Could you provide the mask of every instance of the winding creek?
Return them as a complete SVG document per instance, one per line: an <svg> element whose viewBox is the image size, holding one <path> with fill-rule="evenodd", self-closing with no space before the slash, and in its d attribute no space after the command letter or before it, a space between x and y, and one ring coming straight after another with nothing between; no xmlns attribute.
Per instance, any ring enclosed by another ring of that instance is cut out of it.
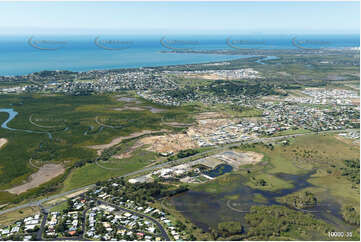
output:
<svg viewBox="0 0 361 242"><path fill-rule="evenodd" d="M7 129L10 130L15 130L17 129L10 128L6 125L19 114L17 113L19 112L17 112L12 109L0 109L0 112L5 112L9 114L7 115L9 115L7 120L6 120L1 124L1 128Z"/></svg>
<svg viewBox="0 0 361 242"><path fill-rule="evenodd" d="M266 56L266 57L256 60L255 62L263 65L266 64L264 61L273 60L281 59L279 57L275 56Z"/></svg>
<svg viewBox="0 0 361 242"><path fill-rule="evenodd" d="M12 131L19 131L28 133L47 134L50 140L51 138L52 140L52 133L49 131L41 131L22 129L17 129L8 127L8 123L14 119L19 113L14 110L15 109L9 108L0 108L0 113L3 112L8 113L8 119L4 121L1 125L1 129L2 128ZM68 130L68 127L66 127L60 131L64 131ZM54 132L56 132L55 130Z"/></svg>

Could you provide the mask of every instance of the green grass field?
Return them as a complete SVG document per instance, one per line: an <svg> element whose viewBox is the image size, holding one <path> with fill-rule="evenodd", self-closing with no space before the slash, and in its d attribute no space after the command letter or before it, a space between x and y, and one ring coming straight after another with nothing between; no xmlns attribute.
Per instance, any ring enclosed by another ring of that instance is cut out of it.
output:
<svg viewBox="0 0 361 242"><path fill-rule="evenodd" d="M250 179L246 184L251 187L253 188L262 189L260 190L276 191L282 189L292 188L293 186L292 184L286 181L276 177L274 175L268 174L258 174L253 177L256 179ZM261 180L261 179L265 181L267 185L263 186L259 186L256 182Z"/></svg>
<svg viewBox="0 0 361 242"><path fill-rule="evenodd" d="M52 212L61 212L65 209L68 208L68 204L65 200L64 202L62 202L56 205L49 210Z"/></svg>
<svg viewBox="0 0 361 242"><path fill-rule="evenodd" d="M185 122L189 123L193 121L192 114L197 108L191 104L184 107L172 108L152 104L142 99L140 105L144 105L162 108L163 112L153 113L148 110L126 110L120 111L114 109L123 107L130 104L128 102L116 100L120 97L112 96L74 96L46 95L0 95L0 108L12 108L19 114L7 125L11 128L20 129L15 132L0 128L0 137L9 139L7 145L0 150L0 189L6 189L22 183L31 174L37 170L28 163L30 158L43 163L63 163L67 168L78 161L96 159L96 151L85 146L108 143L115 138L144 130L153 130L168 129L170 133L181 129L163 125L163 122ZM78 181L79 185L88 183L88 178L82 175L85 169L95 175L92 180L102 178L104 173L106 177L123 173L119 171L115 172L96 171L94 165L90 165L85 168L76 168L67 179L65 184L73 184L69 187L74 187ZM119 168L125 166L125 171L137 169L142 166L141 161L130 164L119 164ZM10 194L2 192L0 202L7 202L12 199ZM7 119L7 113L0 113L0 124ZM27 133L22 130L40 131L45 133ZM96 122L97 118L101 119L103 126ZM51 132L53 139L49 139L47 132ZM112 124L118 128L106 127ZM76 179L74 174L80 174Z"/></svg>
<svg viewBox="0 0 361 242"><path fill-rule="evenodd" d="M149 163L142 161L135 162L121 161L123 162L118 162L116 170L108 170L100 167L96 164L88 164L83 167L73 170L69 176L65 181L62 191L67 191L79 187L95 183L97 181L103 181L108 179L112 177L117 177L140 169L144 167Z"/></svg>

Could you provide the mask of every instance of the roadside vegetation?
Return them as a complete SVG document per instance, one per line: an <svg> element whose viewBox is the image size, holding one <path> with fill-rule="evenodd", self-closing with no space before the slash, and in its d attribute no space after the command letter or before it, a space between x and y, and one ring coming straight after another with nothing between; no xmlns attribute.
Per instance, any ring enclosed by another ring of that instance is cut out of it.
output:
<svg viewBox="0 0 361 242"><path fill-rule="evenodd" d="M28 216L31 216L36 213L39 213L39 208L35 207L30 207L26 208L20 209L4 214L0 215L0 226L3 227L8 225L20 219L20 218L24 218Z"/></svg>

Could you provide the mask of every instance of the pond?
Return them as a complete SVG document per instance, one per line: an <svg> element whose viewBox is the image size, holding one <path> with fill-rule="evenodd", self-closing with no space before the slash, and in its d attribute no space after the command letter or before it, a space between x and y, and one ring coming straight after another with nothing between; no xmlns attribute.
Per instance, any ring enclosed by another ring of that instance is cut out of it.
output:
<svg viewBox="0 0 361 242"><path fill-rule="evenodd" d="M224 174L232 171L233 169L233 167L227 164L222 164L218 165L213 169L209 171L205 172L202 172L206 175L212 177L217 177Z"/></svg>
<svg viewBox="0 0 361 242"><path fill-rule="evenodd" d="M172 197L169 202L174 206L177 211L181 212L184 216L188 218L196 225L205 231L209 231L210 228L216 228L217 224L224 221L239 221L244 225L247 232L247 226L243 216L255 205L282 205L276 199L283 196L296 192L305 188L314 186L306 181L315 171L300 175L294 175L281 173L275 175L279 178L293 182L293 187L274 192L255 189L245 185L246 179L240 176L239 180L231 182L233 184L224 184L225 188L225 192L217 193L212 193L190 190L184 193ZM335 199L328 194L323 194L327 197L326 202L321 201L315 208L308 210L302 210L303 212L312 213L316 218L320 218L328 223L333 225L341 231L351 231L352 227L348 225L344 222L340 213L341 207Z"/></svg>

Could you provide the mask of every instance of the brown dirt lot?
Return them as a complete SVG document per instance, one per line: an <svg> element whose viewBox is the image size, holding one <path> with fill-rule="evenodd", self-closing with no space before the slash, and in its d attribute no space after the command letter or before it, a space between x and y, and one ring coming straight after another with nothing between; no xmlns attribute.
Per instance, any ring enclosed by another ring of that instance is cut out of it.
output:
<svg viewBox="0 0 361 242"><path fill-rule="evenodd" d="M250 162L251 164L255 164L261 162L261 160L262 160L264 156L263 154L249 151L250 152L246 152L250 158Z"/></svg>
<svg viewBox="0 0 361 242"><path fill-rule="evenodd" d="M227 151L216 155L214 157L222 161L227 163L235 168L239 168L244 165L254 165L258 163L263 159L264 155L259 153L248 151L250 152L241 152Z"/></svg>
<svg viewBox="0 0 361 242"><path fill-rule="evenodd" d="M0 138L0 148L5 145L8 141L8 140L4 138Z"/></svg>
<svg viewBox="0 0 361 242"><path fill-rule="evenodd" d="M191 139L187 134L171 134L167 135L147 137L146 137L140 140L139 142L143 145L150 145L147 149L147 150L155 152L177 152L181 150L189 149L198 147L198 144Z"/></svg>
<svg viewBox="0 0 361 242"><path fill-rule="evenodd" d="M221 126L230 123L234 122L235 120L226 119L224 114L216 112L204 112L197 115L197 124L191 126L187 129L186 133L170 134L158 136L146 137L138 141L143 145L149 145L147 150L155 152L178 152L182 150L190 149L199 147L198 143L191 137L199 135L202 136L207 136L213 133ZM174 124L180 124L178 123L171 123Z"/></svg>
<svg viewBox="0 0 361 242"><path fill-rule="evenodd" d="M121 154L117 154L114 158L120 159L129 158L134 150L144 145L149 146L145 149L157 153L165 152L178 152L182 150L190 149L199 147L198 142L191 137L198 136L208 136L216 131L220 126L239 121L238 119L227 119L225 114L217 112L204 112L197 115L197 124L192 125L188 128L186 133L182 133L162 135L146 137L142 138L136 142L137 143L126 152ZM103 150L118 144L124 139L133 138L146 134L154 133L160 131L149 131L145 130L141 132L134 133L128 136L124 136L114 139L108 144L88 146L88 148L96 149L99 156ZM185 127L191 125L189 124L172 122L164 124L177 126L176 125ZM168 130L161 129L160 132L167 132Z"/></svg>
<svg viewBox="0 0 361 242"><path fill-rule="evenodd" d="M353 104L359 106L360 104L360 99L351 99L352 103Z"/></svg>
<svg viewBox="0 0 361 242"><path fill-rule="evenodd" d="M63 166L59 164L47 164L43 166L37 171L38 172L32 174L29 178L29 181L21 185L5 190L7 191L14 194L19 194L24 192L32 188L34 188L44 183L45 183L58 176L65 172L65 170Z"/></svg>
<svg viewBox="0 0 361 242"><path fill-rule="evenodd" d="M168 130L161 129L163 130L155 131L144 130L140 132L133 133L127 136L123 136L113 139L110 143L106 144L98 145L86 146L89 148L97 150L97 154L100 155L106 149L118 144L122 141L126 139L133 138L144 135L145 134L149 134L159 132L165 132Z"/></svg>

